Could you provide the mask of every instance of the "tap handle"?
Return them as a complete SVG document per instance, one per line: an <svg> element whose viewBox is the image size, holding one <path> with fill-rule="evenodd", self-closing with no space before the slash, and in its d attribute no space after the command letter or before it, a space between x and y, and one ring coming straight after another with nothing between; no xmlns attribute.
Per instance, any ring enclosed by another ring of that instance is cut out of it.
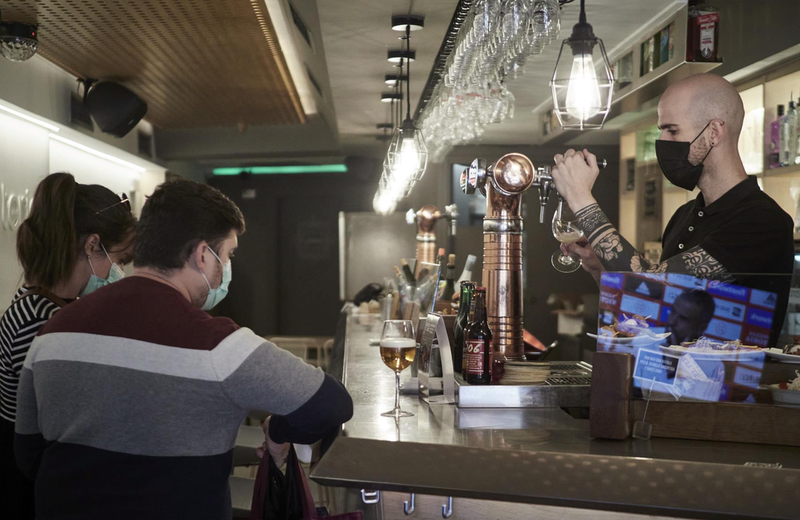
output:
<svg viewBox="0 0 800 520"><path fill-rule="evenodd" d="M450 236L456 236L457 226L457 219L459 215L456 203L451 205L445 206L445 215L449 218L450 222Z"/></svg>
<svg viewBox="0 0 800 520"><path fill-rule="evenodd" d="M478 189L485 194L485 186L487 174L487 165L486 160L478 158L476 159L462 172L460 180L460 185L463 192L469 195L474 193Z"/></svg>
<svg viewBox="0 0 800 520"><path fill-rule="evenodd" d="M556 214L557 215L556 219L558 220L562 220L562 215L564 200L562 196L557 191L558 199L558 204Z"/></svg>

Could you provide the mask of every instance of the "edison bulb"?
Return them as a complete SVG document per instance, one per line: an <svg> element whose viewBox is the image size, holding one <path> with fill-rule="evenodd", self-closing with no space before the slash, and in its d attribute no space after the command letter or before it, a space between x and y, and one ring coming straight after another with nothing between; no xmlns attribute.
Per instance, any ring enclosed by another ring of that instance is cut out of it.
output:
<svg viewBox="0 0 800 520"><path fill-rule="evenodd" d="M601 104L599 87L593 60L591 54L577 54L574 58L567 90L565 107L568 114L584 122L594 116L599 112Z"/></svg>
<svg viewBox="0 0 800 520"><path fill-rule="evenodd" d="M403 138L401 144L400 150L394 162L395 162L392 172L399 181L407 181L416 174L420 162L419 151L414 138Z"/></svg>

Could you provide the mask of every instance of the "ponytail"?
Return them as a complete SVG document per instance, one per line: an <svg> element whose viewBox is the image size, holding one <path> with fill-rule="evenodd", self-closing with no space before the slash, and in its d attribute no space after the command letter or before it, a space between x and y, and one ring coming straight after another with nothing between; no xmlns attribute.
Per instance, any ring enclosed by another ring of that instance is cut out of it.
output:
<svg viewBox="0 0 800 520"><path fill-rule="evenodd" d="M74 213L78 190L78 185L73 176L67 173L56 173L47 176L37 187L29 215L20 226L17 235L17 256L23 268L26 282L31 285L51 288L69 277L77 261L78 247Z"/></svg>
<svg viewBox="0 0 800 520"><path fill-rule="evenodd" d="M86 239L90 234L98 234L106 250L110 252L117 246L127 246L132 238L136 222L129 209L121 204L118 196L103 186L78 184L72 175L67 173L54 173L46 177L37 187L29 215L20 226L17 236L17 256L23 268L25 281L28 285L42 287L50 290L69 279L77 263Z"/></svg>

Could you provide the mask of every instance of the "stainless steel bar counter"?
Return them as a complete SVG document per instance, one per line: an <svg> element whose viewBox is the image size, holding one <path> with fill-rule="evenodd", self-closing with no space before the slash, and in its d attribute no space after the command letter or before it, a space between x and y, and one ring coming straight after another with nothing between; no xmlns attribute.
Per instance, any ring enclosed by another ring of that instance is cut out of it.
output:
<svg viewBox="0 0 800 520"><path fill-rule="evenodd" d="M401 396L401 408L414 412L415 417L398 419L381 417L380 413L392 408L394 397L394 375L381 361L378 348L369 346L369 339L380 336L380 323L365 327L353 316L348 318L344 350L343 380L355 403L355 414L310 475L320 485L422 494L685 518L800 519L800 450L796 448L747 444L664 439L615 441L592 440L589 435L588 420L576 419L560 408L490 409L460 409L453 405L429 405L414 396Z"/></svg>

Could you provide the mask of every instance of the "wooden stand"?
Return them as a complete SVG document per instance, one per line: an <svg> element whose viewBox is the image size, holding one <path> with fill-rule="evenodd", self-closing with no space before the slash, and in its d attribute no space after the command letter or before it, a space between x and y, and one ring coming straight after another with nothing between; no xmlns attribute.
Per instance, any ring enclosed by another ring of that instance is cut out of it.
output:
<svg viewBox="0 0 800 520"><path fill-rule="evenodd" d="M652 437L800 446L800 409L770 405L742 404L707 402L676 402L651 400L648 408L646 421L652 425ZM643 417L646 401L642 399L632 400L634 357L629 354L597 352L594 357L591 391L590 435L595 438L623 440L629 438L633 423Z"/></svg>

